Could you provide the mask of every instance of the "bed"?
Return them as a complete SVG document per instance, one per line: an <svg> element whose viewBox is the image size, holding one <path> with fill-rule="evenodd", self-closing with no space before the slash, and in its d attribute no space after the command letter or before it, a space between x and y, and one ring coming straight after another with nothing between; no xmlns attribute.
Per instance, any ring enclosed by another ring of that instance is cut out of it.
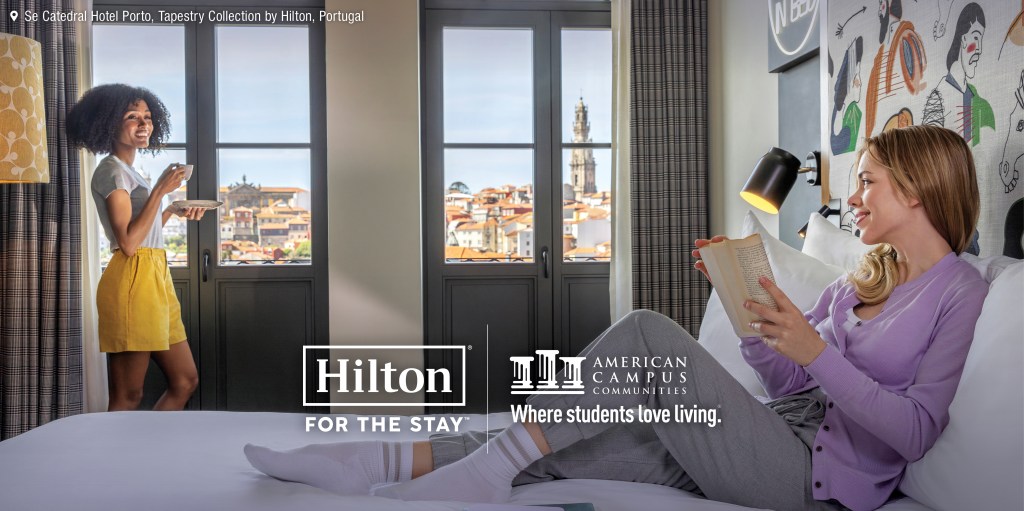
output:
<svg viewBox="0 0 1024 511"><path fill-rule="evenodd" d="M464 509L464 503L440 502L406 502L376 497L342 497L306 485L279 481L259 473L249 465L241 451L246 441L287 449L310 443L349 440L353 435L304 431L304 414L205 412L123 412L84 414L55 421L0 444L0 507L6 511L37 510L70 510L83 511L127 509L168 510L310 510L339 509L391 511ZM565 480L516 487L512 502L526 504L593 502L597 510L733 511L753 509L702 499L684 491L662 486L611 481ZM887 506L886 511L918 511L928 509L907 499ZM491 427L509 423L509 414L491 414ZM484 416L476 415L470 418L470 427L484 429ZM397 439L395 435L362 433L359 438ZM424 434L403 433L401 438L423 438Z"/></svg>
<svg viewBox="0 0 1024 511"><path fill-rule="evenodd" d="M64 418L0 443L0 511L145 509L150 510L299 510L348 509L389 511L410 510L462 510L466 504L449 502L406 502L374 497L341 497L309 486L272 479L251 468L241 450L247 442L283 449L314 443L376 438L392 440L425 438L428 433L372 433L349 434L306 432L304 414L202 411L198 412L123 412L86 414ZM1024 316L1020 314L1024 284L1024 263L1008 258L967 258L991 284L956 397L950 408L950 424L926 457L910 465L899 489L908 496L887 502L882 511L1024 510L1024 406L1021 402ZM779 285L796 304L807 309L823 288L849 265L849 253L864 247L822 219L812 218L803 254L775 239L750 215L745 222L744 234L761 233ZM670 487L614 481L564 480L515 487L512 502L522 504L590 502L600 511L636 510L727 511L753 509L704 499ZM753 394L764 394L751 369L742 361L721 303L713 295L701 329L701 343ZM508 414L471 415L467 429L498 428L511 420Z"/></svg>

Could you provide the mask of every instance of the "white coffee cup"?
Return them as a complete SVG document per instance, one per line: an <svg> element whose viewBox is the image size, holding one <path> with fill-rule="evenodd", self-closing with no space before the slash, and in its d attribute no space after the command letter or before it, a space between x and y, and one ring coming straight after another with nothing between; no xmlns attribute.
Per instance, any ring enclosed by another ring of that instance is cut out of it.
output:
<svg viewBox="0 0 1024 511"><path fill-rule="evenodd" d="M190 164L176 164L176 168L183 168L185 171L184 180L189 180L193 172L194 165Z"/></svg>

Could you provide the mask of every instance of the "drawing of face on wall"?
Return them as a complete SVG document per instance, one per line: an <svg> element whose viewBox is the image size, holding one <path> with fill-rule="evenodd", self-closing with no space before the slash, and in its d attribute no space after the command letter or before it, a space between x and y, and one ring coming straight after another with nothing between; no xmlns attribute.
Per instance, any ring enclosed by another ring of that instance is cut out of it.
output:
<svg viewBox="0 0 1024 511"><path fill-rule="evenodd" d="M848 76L849 101L856 102L861 102L862 87L861 68L862 46L864 41L859 36L847 51L851 69Z"/></svg>
<svg viewBox="0 0 1024 511"><path fill-rule="evenodd" d="M877 14L880 26L880 35L879 42L880 44L884 42L884 36L888 26L888 2L885 0L879 0Z"/></svg>
<svg viewBox="0 0 1024 511"><path fill-rule="evenodd" d="M947 54L947 71L957 74L954 64L958 62L965 81L974 78L978 62L982 53L982 41L986 25L984 13L978 3L969 3L964 7L959 16L950 48ZM964 86L963 81L959 85Z"/></svg>
<svg viewBox="0 0 1024 511"><path fill-rule="evenodd" d="M982 52L982 40L984 33L984 26L974 21L970 27L969 31L961 37L960 62L963 72L968 79L973 79L975 75L977 64Z"/></svg>
<svg viewBox="0 0 1024 511"><path fill-rule="evenodd" d="M960 63L967 78L973 79L975 75L977 64L982 52L982 40L984 32L984 26L977 23L972 23L971 28L968 33L962 36L960 59Z"/></svg>
<svg viewBox="0 0 1024 511"><path fill-rule="evenodd" d="M879 21L879 44L884 44L887 39L891 24L902 19L902 7L901 0L880 0L877 14Z"/></svg>

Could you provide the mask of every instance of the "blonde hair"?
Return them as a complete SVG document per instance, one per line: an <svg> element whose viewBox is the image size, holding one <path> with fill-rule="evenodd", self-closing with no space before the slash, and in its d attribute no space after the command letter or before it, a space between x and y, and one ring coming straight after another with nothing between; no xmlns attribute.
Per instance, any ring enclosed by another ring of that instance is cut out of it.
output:
<svg viewBox="0 0 1024 511"><path fill-rule="evenodd" d="M868 139L857 155L857 162L866 155L889 171L890 179L897 193L904 197L915 198L920 202L931 224L957 255L963 252L971 243L980 211L980 199L975 166L971 151L963 139L953 131L935 126L910 126L883 132ZM868 305L883 303L900 281L896 249L889 244L883 243L864 256L858 268L847 276L862 303Z"/></svg>

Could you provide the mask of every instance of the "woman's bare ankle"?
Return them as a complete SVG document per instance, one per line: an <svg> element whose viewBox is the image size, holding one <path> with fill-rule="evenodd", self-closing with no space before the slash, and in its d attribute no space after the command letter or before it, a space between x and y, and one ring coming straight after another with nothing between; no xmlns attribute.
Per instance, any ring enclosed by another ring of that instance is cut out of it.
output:
<svg viewBox="0 0 1024 511"><path fill-rule="evenodd" d="M530 422L526 422L522 424L529 433L534 442L542 454L545 455L551 454L552 450L545 437L541 428L538 423Z"/></svg>
<svg viewBox="0 0 1024 511"><path fill-rule="evenodd" d="M417 478L430 472L434 469L433 462L432 448L429 441L413 442L413 455L412 478Z"/></svg>

